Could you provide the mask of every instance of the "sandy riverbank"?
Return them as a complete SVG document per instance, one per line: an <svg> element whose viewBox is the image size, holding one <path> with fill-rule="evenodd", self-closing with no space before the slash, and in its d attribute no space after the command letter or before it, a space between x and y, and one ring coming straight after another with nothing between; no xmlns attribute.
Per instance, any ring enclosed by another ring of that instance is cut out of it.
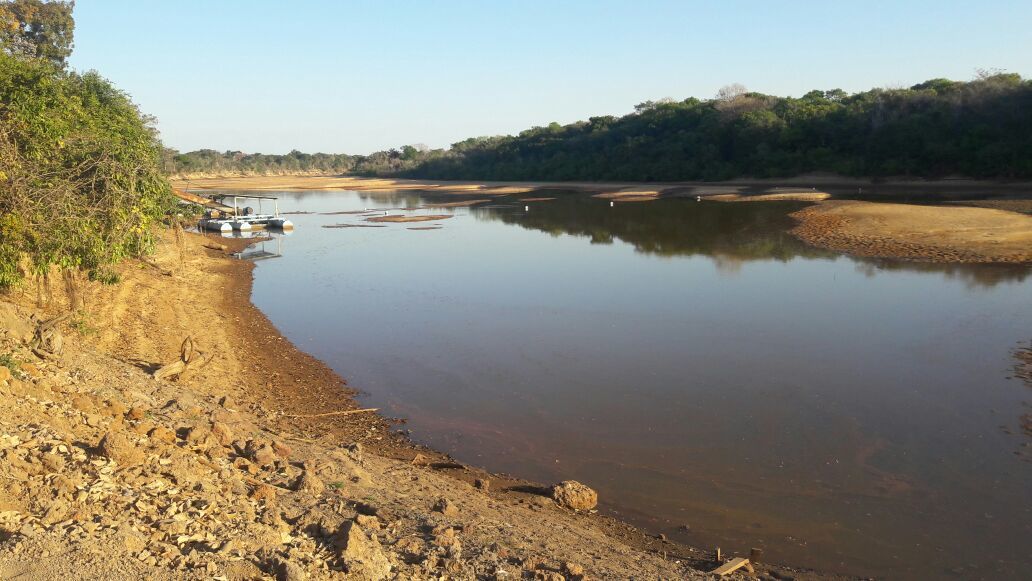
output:
<svg viewBox="0 0 1032 581"><path fill-rule="evenodd" d="M993 208L896 204L853 201L830 201L811 206L792 215L801 223L791 232L806 242L817 246L861 256L900 258L911 260L936 262L1032 263L1032 216Z"/></svg>
<svg viewBox="0 0 1032 581"><path fill-rule="evenodd" d="M564 190L590 192L599 198L622 202L644 202L672 196L701 196L724 200L736 200L758 195L774 196L782 200L813 200L815 189L811 187L779 186L777 182L756 181L752 182L709 184L693 183L652 183L648 184L613 182L478 182L367 178L348 176L301 176L242 176L186 178L173 179L173 186L179 189L210 190L303 191L308 190L401 191L418 191L438 194L496 196L544 191Z"/></svg>
<svg viewBox="0 0 1032 581"><path fill-rule="evenodd" d="M80 283L87 314L64 326L65 350L60 358L42 360L26 346L29 313L57 313L67 308L61 292L47 308L38 307L34 288L0 298L0 352L13 368L13 376L0 378L0 454L4 458L0 492L0 577L32 579L93 576L100 578L336 578L350 570L350 578L693 578L712 565L705 554L649 536L623 524L587 511L577 512L560 506L533 484L464 466L389 431L390 421L373 413L312 417L356 408L348 386L320 362L294 348L249 301L252 265L203 246L203 236L162 237L153 266L131 260L120 267L122 282L114 287ZM153 380L148 372L175 359L186 335L213 358L207 366L176 382ZM779 574L809 579L816 576L780 568Z"/></svg>

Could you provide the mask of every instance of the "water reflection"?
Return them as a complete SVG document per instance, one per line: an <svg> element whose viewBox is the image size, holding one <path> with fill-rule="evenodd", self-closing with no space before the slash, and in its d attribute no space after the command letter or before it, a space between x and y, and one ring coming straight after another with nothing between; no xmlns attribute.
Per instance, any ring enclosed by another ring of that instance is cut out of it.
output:
<svg viewBox="0 0 1032 581"><path fill-rule="evenodd" d="M652 202L609 205L608 201L590 198L582 193L560 193L554 201L531 204L525 212L522 205L515 205L512 211L474 207L474 214L481 219L496 220L557 235L562 234L587 237L594 244L610 244L617 240L633 245L636 251L663 256L689 256L698 254L712 257L719 270L727 275L740 271L742 261L771 260L786 261L796 258L831 258L840 254L809 246L787 232L796 224L789 214L808 205L800 202L771 202L742 204L696 201L690 198L663 199ZM888 271L938 272L949 278L960 279L972 287L981 286L989 287L1002 282L1023 281L1032 270L1024 266L920 263L878 258L855 257L859 270L869 276Z"/></svg>
<svg viewBox="0 0 1032 581"><path fill-rule="evenodd" d="M1032 465L1018 458L1017 417L1028 391L1011 379L1013 346L1032 329L1028 269L853 259L807 247L786 233L793 203L721 204L675 199L615 205L580 194L556 194L554 201L526 204L509 195L472 208L397 210L462 199L413 193L329 192L283 193L281 209L300 212L284 258L257 265L253 300L294 343L331 365L388 414L407 418L414 437L479 465L544 481L575 478L598 488L606 508L661 533L702 546L763 547L774 560L845 572L893 577L1016 577L1028 565L1027 539L1032 532ZM325 225L362 223L367 208L410 214L452 214L439 230L419 232L397 223L378 228L321 228Z"/></svg>

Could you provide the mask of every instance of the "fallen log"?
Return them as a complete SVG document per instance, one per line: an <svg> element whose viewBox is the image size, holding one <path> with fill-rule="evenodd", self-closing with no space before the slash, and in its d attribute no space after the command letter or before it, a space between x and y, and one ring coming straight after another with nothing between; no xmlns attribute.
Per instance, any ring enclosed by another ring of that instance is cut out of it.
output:
<svg viewBox="0 0 1032 581"><path fill-rule="evenodd" d="M210 249L224 251L228 251L228 246L219 243L213 242L204 242L203 246Z"/></svg>
<svg viewBox="0 0 1032 581"><path fill-rule="evenodd" d="M65 314L55 318L38 322L30 347L34 354L43 359L49 359L59 357L63 354L63 336L57 328L59 323L69 318L71 314Z"/></svg>

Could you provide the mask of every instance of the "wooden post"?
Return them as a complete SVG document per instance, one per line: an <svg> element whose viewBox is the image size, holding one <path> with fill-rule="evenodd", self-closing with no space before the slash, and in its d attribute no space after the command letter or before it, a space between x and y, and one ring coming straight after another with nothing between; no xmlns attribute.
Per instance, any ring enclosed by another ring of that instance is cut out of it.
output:
<svg viewBox="0 0 1032 581"><path fill-rule="evenodd" d="M758 563L762 560L763 550L759 548L751 548L750 553L749 559L753 564Z"/></svg>
<svg viewBox="0 0 1032 581"><path fill-rule="evenodd" d="M722 562L722 557L721 550L718 546L715 550L715 562L720 563Z"/></svg>

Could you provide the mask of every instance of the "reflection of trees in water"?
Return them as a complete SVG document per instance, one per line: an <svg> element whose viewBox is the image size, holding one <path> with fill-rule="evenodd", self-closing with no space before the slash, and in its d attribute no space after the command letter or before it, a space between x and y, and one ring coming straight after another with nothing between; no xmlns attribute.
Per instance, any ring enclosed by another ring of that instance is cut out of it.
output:
<svg viewBox="0 0 1032 581"><path fill-rule="evenodd" d="M788 215L806 204L797 202L716 203L679 198L639 203L619 203L612 208L607 201L590 198L579 194L564 194L555 200L531 205L529 211L513 210L501 212L486 208L474 209L474 214L480 219L491 219L549 233L555 236L565 234L588 237L592 244L611 244L617 240L630 244L639 252L667 256L705 255L711 257L722 273L733 274L739 271L742 263L752 260L772 260L787 261L795 257L814 258L834 258L841 254L806 245L787 232L796 224ZM969 288L991 287L1002 282L1022 282L1032 273L1032 269L1023 266L923 263L884 259L853 257L860 271L872 277L881 271L908 271L940 273L946 278L964 281Z"/></svg>
<svg viewBox="0 0 1032 581"><path fill-rule="evenodd" d="M940 273L944 278L963 281L968 289L988 288L1004 282L1023 282L1032 272L1032 268L1020 265L923 263L879 258L855 257L856 269L870 278L884 271L902 271Z"/></svg>
<svg viewBox="0 0 1032 581"><path fill-rule="evenodd" d="M786 232L794 224L788 214L802 207L800 203L778 203L733 204L708 202L700 203L686 199L670 199L639 203L619 203L613 208L606 201L568 193L552 201L534 204L529 211L496 212L489 209L475 210L479 218L494 219L555 235L566 234L588 237L593 244L612 244L616 239L630 244L639 252L664 256L703 255L720 258L721 262L767 259L786 261L796 256L815 257L832 257L834 253L806 245Z"/></svg>

